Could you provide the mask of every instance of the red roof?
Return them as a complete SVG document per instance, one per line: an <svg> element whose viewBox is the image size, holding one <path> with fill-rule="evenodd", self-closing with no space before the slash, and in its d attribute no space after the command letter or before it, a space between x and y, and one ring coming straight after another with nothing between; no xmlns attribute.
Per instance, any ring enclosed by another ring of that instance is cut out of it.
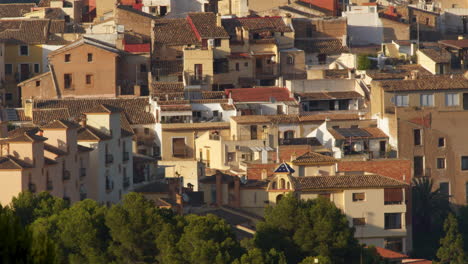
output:
<svg viewBox="0 0 468 264"><path fill-rule="evenodd" d="M124 44L124 50L128 52L134 53L139 52L150 52L150 45L149 43L147 44Z"/></svg>
<svg viewBox="0 0 468 264"><path fill-rule="evenodd" d="M230 96L236 102L265 102L273 100L280 101L294 101L290 94L289 90L287 88L273 87L258 87L256 88L249 88L227 89L225 91L227 96Z"/></svg>
<svg viewBox="0 0 468 264"><path fill-rule="evenodd" d="M391 250L379 247L376 247L377 253L382 257L386 259L403 259L408 258L408 256Z"/></svg>
<svg viewBox="0 0 468 264"><path fill-rule="evenodd" d="M423 259L405 259L401 262L404 264L432 264L433 262L429 260Z"/></svg>

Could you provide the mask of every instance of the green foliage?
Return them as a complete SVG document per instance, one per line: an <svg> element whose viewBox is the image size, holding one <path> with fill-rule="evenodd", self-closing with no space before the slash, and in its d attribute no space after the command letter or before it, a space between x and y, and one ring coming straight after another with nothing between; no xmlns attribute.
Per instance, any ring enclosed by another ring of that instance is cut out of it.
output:
<svg viewBox="0 0 468 264"><path fill-rule="evenodd" d="M360 54L358 55L357 56L357 69L360 70L366 70L371 69L376 67L376 63L368 58L371 57L375 57L375 54Z"/></svg>
<svg viewBox="0 0 468 264"><path fill-rule="evenodd" d="M458 223L456 218L453 214L449 214L444 224L444 232L446 233L445 237L441 239L440 243L441 245L437 253L437 257L440 261L437 263L444 264L461 264L466 263L467 259L463 250L463 240L461 235L458 229Z"/></svg>
<svg viewBox="0 0 468 264"><path fill-rule="evenodd" d="M458 217L459 229L460 233L462 236L464 244L464 251L467 252L468 252L468 206L463 206L459 208L458 213Z"/></svg>
<svg viewBox="0 0 468 264"><path fill-rule="evenodd" d="M346 216L331 202L323 198L305 201L300 200L289 194L281 200L276 206L267 209L265 215L265 222L260 223L257 227L257 232L254 239L256 246L265 251L271 249L282 250L286 257L288 263L298 263L307 257L314 256L321 256L321 258L328 259L333 263L349 263L358 259L360 252L360 247L357 241L354 237L354 229L349 227Z"/></svg>
<svg viewBox="0 0 468 264"><path fill-rule="evenodd" d="M450 212L448 197L441 193L439 189L433 191L433 180L426 177L412 179L412 205L413 227L413 253L414 257L434 259L440 240L443 234L443 224L444 220Z"/></svg>

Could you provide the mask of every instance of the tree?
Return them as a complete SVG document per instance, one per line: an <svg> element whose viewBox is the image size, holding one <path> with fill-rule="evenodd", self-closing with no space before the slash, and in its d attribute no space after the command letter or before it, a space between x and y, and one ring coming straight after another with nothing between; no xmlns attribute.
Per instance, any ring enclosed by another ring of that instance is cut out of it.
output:
<svg viewBox="0 0 468 264"><path fill-rule="evenodd" d="M375 62L374 62L368 58L374 56L371 54L360 54L358 55L357 56L357 69L360 70L365 70L372 69L374 66L375 68Z"/></svg>
<svg viewBox="0 0 468 264"><path fill-rule="evenodd" d="M114 256L117 262L122 263L133 263L138 262L149 263L153 263L157 255L157 247L155 243L158 236L164 224L172 221L173 216L170 211L156 208L152 201L145 199L141 194L131 193L124 197L122 204L113 205L107 214L105 222L110 231L112 239L110 251Z"/></svg>
<svg viewBox="0 0 468 264"><path fill-rule="evenodd" d="M468 252L468 206L463 206L459 208L457 218L458 218L459 228L460 233L462 236L464 244L464 251L467 252Z"/></svg>
<svg viewBox="0 0 468 264"><path fill-rule="evenodd" d="M13 210L18 217L22 225L26 226L30 224L40 217L47 217L59 213L68 207L68 203L64 200L60 198L53 196L47 192L42 192L38 194L34 194L30 192L21 192L18 196L13 198L10 205Z"/></svg>
<svg viewBox="0 0 468 264"><path fill-rule="evenodd" d="M321 256L321 258L328 259L333 263L347 263L359 259L360 251L360 247L357 241L354 237L354 229L350 228L346 217L333 203L324 198L320 198L306 201L300 200L291 195L287 195L275 206L267 209L265 215L265 221L258 224L257 228L257 232L254 238L256 246L264 251L268 251L272 248L284 252L288 263L300 263L305 257Z"/></svg>
<svg viewBox="0 0 468 264"><path fill-rule="evenodd" d="M458 229L458 223L456 218L453 214L449 214L444 224L444 230L446 234L440 241L441 246L437 252L437 257L440 261L437 263L444 264L462 264L467 262L463 249L463 240L461 235Z"/></svg>
<svg viewBox="0 0 468 264"><path fill-rule="evenodd" d="M230 226L223 220L211 214L204 216L189 215L184 217L185 224L183 229L184 231L180 239L177 244L178 249L186 263L215 263L220 264L227 263L231 263L241 255L241 248Z"/></svg>
<svg viewBox="0 0 468 264"><path fill-rule="evenodd" d="M0 204L0 263L27 263L28 257L28 251L30 244L30 239L28 235L22 227L19 222L18 218L15 216L13 211L8 208L2 208Z"/></svg>
<svg viewBox="0 0 468 264"><path fill-rule="evenodd" d="M434 190L432 179L425 177L414 178L412 184L412 205L413 227L413 232L414 244L413 248L415 257L430 258L434 258L438 247L438 244L443 232L443 222L449 213L450 212L449 199L447 195L441 193L439 189Z"/></svg>

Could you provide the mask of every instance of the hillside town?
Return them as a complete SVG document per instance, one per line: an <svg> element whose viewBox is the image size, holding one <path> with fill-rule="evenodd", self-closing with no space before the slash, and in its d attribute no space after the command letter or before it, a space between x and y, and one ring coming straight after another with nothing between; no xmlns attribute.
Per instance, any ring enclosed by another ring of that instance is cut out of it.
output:
<svg viewBox="0 0 468 264"><path fill-rule="evenodd" d="M437 194L458 217L468 202L468 147L465 143L468 127L468 0L89 0L2 0L0 6L0 205L7 206L22 192L47 193L73 204L89 199L108 207L121 203L128 193L137 193L161 207L180 215L215 215L230 224L238 237L253 238L257 230L257 223L265 219L265 208L272 208L291 195L301 200L321 198L332 202L345 216L359 244L374 247L385 263L427 264L436 259L435 254L416 254L425 241L417 236L425 230L422 212L424 203L435 211L435 202L417 200L423 184L428 185L427 196ZM468 224L460 222L460 229Z"/></svg>

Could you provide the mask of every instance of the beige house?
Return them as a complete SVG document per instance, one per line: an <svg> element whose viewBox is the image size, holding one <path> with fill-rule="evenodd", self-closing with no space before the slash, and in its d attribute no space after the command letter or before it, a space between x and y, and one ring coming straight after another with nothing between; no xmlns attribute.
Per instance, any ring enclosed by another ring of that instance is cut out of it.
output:
<svg viewBox="0 0 468 264"><path fill-rule="evenodd" d="M466 113L468 90L468 80L461 75L445 76L435 76L409 80L389 81L381 81L373 82L371 99L373 103L371 107L371 114L378 119L379 125L390 137L390 143L398 152L398 157L413 160L413 177L419 177L424 176L434 178L435 186L445 193L451 196L450 201L455 204L460 205L466 204L467 198L466 186L468 186L468 179L465 171L468 170L468 160L463 139L467 132L463 122L467 117Z"/></svg>
<svg viewBox="0 0 468 264"><path fill-rule="evenodd" d="M286 163L282 163L275 171L275 175L268 184L267 191L270 205L274 205L285 195L292 192L302 199L314 199L320 197L324 197L335 203L347 217L350 225L356 229L355 237L362 243L390 249L400 252L407 252L406 238L407 234L405 217L406 211L404 188L408 187L406 183L390 178L378 175L364 173L340 176L311 176L295 177L291 175L295 170Z"/></svg>
<svg viewBox="0 0 468 264"><path fill-rule="evenodd" d="M446 50L442 48L440 49L424 48L426 49L420 49L416 52L418 64L419 64L428 71L434 74L446 74L451 72L451 53Z"/></svg>

